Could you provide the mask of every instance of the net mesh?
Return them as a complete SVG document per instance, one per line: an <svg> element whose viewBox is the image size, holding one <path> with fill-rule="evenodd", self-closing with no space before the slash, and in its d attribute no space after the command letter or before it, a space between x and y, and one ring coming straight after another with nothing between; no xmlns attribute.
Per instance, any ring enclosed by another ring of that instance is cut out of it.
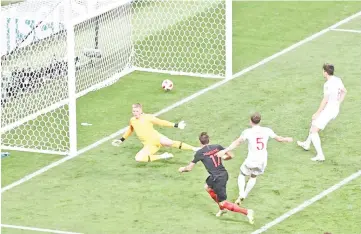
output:
<svg viewBox="0 0 361 234"><path fill-rule="evenodd" d="M167 71L225 76L225 65L226 61L225 52L225 1L214 0L192 1L156 1L138 1L133 4L133 16L132 21L133 37L135 49L135 59L134 63L135 67L163 70Z"/></svg>
<svg viewBox="0 0 361 234"><path fill-rule="evenodd" d="M42 4L49 3L48 7L54 11L59 9L60 1L40 1L36 5L30 1L23 4L10 5L2 10L1 23L6 22L6 43L3 44L1 52L2 74L1 120L2 145L27 149L64 152L69 148L67 103L63 101L68 98L67 87L67 65L65 60L66 56L66 31L60 26L59 17L49 11L44 11ZM55 108L48 110L50 106L60 102ZM56 26L54 22L59 22Z"/></svg>
<svg viewBox="0 0 361 234"><path fill-rule="evenodd" d="M89 92L111 85L123 76L135 70L149 69L154 71L177 72L225 77L225 1L217 0L188 1L138 0L72 0L72 23L74 27L75 58L69 58L75 62L76 98L85 95ZM1 113L1 126L2 146L12 149L59 153L67 153L70 147L69 138L68 81L67 31L65 25L64 12L65 0L29 0L22 3L2 7L1 21L6 39L1 45L2 82Z"/></svg>

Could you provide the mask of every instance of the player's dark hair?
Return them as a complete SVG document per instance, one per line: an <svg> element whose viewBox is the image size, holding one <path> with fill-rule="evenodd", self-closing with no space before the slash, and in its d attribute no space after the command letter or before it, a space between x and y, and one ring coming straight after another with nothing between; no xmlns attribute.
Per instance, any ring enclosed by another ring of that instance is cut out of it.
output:
<svg viewBox="0 0 361 234"><path fill-rule="evenodd" d="M326 63L323 65L323 70L329 75L333 75L334 73L334 65Z"/></svg>
<svg viewBox="0 0 361 234"><path fill-rule="evenodd" d="M259 124L261 120L261 116L260 113L256 112L257 113L252 114L251 119L252 123L257 124Z"/></svg>
<svg viewBox="0 0 361 234"><path fill-rule="evenodd" d="M208 132L202 132L199 137L199 139L202 145L210 144L209 143L209 137L207 133Z"/></svg>

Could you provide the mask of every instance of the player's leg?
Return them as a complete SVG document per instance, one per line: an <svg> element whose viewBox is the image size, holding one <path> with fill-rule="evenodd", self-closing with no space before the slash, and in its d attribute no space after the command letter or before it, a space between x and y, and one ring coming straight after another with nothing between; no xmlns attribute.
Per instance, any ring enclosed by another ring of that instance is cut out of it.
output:
<svg viewBox="0 0 361 234"><path fill-rule="evenodd" d="M190 145L183 142L177 141L172 140L165 136L161 134L160 135L160 142L162 146L171 147L180 149L185 150L190 150L195 151L198 149L195 147Z"/></svg>
<svg viewBox="0 0 361 234"><path fill-rule="evenodd" d="M309 129L309 133L306 140L304 142L298 141L297 142L298 146L302 147L304 150L308 151L310 148L310 146L312 142L312 137L313 129L312 129L314 125L315 120L314 119L311 123L311 125ZM322 113L321 111L321 113L320 116Z"/></svg>
<svg viewBox="0 0 361 234"><path fill-rule="evenodd" d="M212 184L211 177L209 176L206 181L205 188L205 189L207 192L211 197L218 205L220 209L220 211L225 209L219 205L219 202L216 194L212 188L210 184ZM218 216L220 216L219 214Z"/></svg>
<svg viewBox="0 0 361 234"><path fill-rule="evenodd" d="M135 159L138 162L149 162L149 156L150 154L149 147L147 147L146 145L136 154Z"/></svg>
<svg viewBox="0 0 361 234"><path fill-rule="evenodd" d="M307 139L303 142L301 141L297 141L298 146L302 147L304 150L308 151L310 147L311 141L311 129L310 127L309 132ZM312 125L311 126L312 128Z"/></svg>
<svg viewBox="0 0 361 234"><path fill-rule="evenodd" d="M150 150L150 154L149 157L151 162L153 161L165 159L172 158L173 156L173 154L166 152L162 154L156 154L156 152L158 152L161 147L161 145L157 143L158 144L155 144L149 145Z"/></svg>
<svg viewBox="0 0 361 234"><path fill-rule="evenodd" d="M238 177L238 181L239 195L236 201L234 202L239 205L240 205L242 201L243 201L246 196L245 194L246 176L250 176L251 174L251 173L250 169L246 166L245 162L241 165L240 172Z"/></svg>
<svg viewBox="0 0 361 234"><path fill-rule="evenodd" d="M319 118L315 119L312 123L311 132L311 139L312 143L314 146L317 153L317 155L313 158L310 160L317 161L324 161L325 159L323 151L321 146L321 142L319 134L319 131L324 129L329 122L334 118L332 114L326 111L322 111L318 117Z"/></svg>
<svg viewBox="0 0 361 234"><path fill-rule="evenodd" d="M233 212L240 213L244 215L246 215L249 220L249 221L252 225L254 222L254 214L253 210L239 207L237 204L227 201L226 185L228 180L228 175L224 177L220 177L215 181L214 190L217 196L219 203L219 205L223 208ZM221 211L223 214L224 212ZM219 212L218 211L217 216Z"/></svg>
<svg viewBox="0 0 361 234"><path fill-rule="evenodd" d="M311 159L311 160L316 161L324 161L325 159L321 144L321 142L319 134L320 128L314 125L311 128L311 139L317 153L316 156ZM320 126L322 125L317 125Z"/></svg>
<svg viewBox="0 0 361 234"><path fill-rule="evenodd" d="M138 162L150 162L158 160L165 159L173 157L173 155L168 153L164 153L159 155L155 154L160 148L160 146L159 145L151 144L148 144L144 145L143 149L138 152L135 157L135 160Z"/></svg>
<svg viewBox="0 0 361 234"><path fill-rule="evenodd" d="M214 189L215 187L217 190L217 181L219 185L219 179L218 181L214 178L211 176L210 176L206 179L206 183L205 188L206 190L213 199L218 205L219 206L219 210L216 214L217 217L219 217L226 213L227 211L219 202L217 193L216 192Z"/></svg>
<svg viewBox="0 0 361 234"><path fill-rule="evenodd" d="M244 215L246 215L249 220L249 221L252 225L254 222L254 211L251 209L242 208L236 204L234 203L232 203L226 200L224 200L219 203L219 204L224 208L230 211L243 214Z"/></svg>
<svg viewBox="0 0 361 234"><path fill-rule="evenodd" d="M304 150L308 151L310 148L312 141L312 128L314 120L313 122L312 120L308 133L308 135L305 141L304 142L300 141L297 141L298 146L302 147Z"/></svg>
<svg viewBox="0 0 361 234"><path fill-rule="evenodd" d="M258 176L264 173L265 169L267 165L267 161L263 162L265 163L260 163L257 167L253 168L250 169L251 173L250 177L247 183L245 191L245 198L246 198L251 190L252 190L256 183L257 177Z"/></svg>
<svg viewBox="0 0 361 234"><path fill-rule="evenodd" d="M305 150L309 150L311 142L314 146L316 150L317 154L312 160L317 161L323 161L324 159L324 155L322 150L321 143L319 135L319 131L324 129L329 122L336 117L338 113L334 114L329 111L322 111L318 117L314 120L312 121L308 137L307 138L305 142L297 141L297 144Z"/></svg>
<svg viewBox="0 0 361 234"><path fill-rule="evenodd" d="M257 175L253 174L252 173L247 183L244 194L244 198L246 198L251 190L252 190L256 183Z"/></svg>

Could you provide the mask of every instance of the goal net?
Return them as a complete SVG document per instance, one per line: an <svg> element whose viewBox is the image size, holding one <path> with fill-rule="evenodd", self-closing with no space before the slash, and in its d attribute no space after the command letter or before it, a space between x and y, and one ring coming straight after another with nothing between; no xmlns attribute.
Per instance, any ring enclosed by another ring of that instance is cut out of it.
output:
<svg viewBox="0 0 361 234"><path fill-rule="evenodd" d="M231 74L231 30L230 26L231 0L69 0L28 0L24 2L2 7L1 22L1 34L5 36L5 42L1 44L1 147L5 149L58 154L76 154L76 111L71 104L77 98L115 83L122 77L136 70L214 78L225 78ZM69 6L71 1L71 12Z"/></svg>

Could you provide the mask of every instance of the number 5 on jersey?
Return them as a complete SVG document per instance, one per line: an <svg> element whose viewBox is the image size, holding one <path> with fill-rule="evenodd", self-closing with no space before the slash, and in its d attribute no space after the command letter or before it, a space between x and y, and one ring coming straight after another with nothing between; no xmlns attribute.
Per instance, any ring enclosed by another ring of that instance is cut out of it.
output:
<svg viewBox="0 0 361 234"><path fill-rule="evenodd" d="M257 150L263 150L264 148L263 138L262 137L258 137L257 139L256 137Z"/></svg>

